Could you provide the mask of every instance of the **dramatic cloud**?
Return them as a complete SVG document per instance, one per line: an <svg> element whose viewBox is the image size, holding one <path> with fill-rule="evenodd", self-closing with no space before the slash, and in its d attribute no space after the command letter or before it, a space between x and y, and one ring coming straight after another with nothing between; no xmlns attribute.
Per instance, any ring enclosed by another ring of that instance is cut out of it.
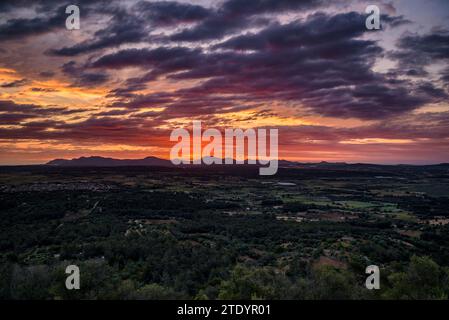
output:
<svg viewBox="0 0 449 320"><path fill-rule="evenodd" d="M200 6L174 2L150 2L140 1L129 9L122 7L107 11L112 17L108 26L95 32L92 39L84 41L73 46L50 50L51 54L62 56L74 56L90 52L101 49L113 47L128 43L137 43L145 41L151 41L151 33L155 27L168 26L184 23L190 23L204 19L210 15L210 11Z"/></svg>
<svg viewBox="0 0 449 320"><path fill-rule="evenodd" d="M228 34L235 31L249 26L254 27L260 25L266 24L268 20L258 18L257 15L269 13L280 13L288 11L305 10L311 9L316 7L322 2L318 0L306 0L302 1L288 0L256 0L252 1L231 0L227 1L206 19L194 27L189 29L185 29L178 33L171 36L171 40L176 41L195 41L215 39L219 39Z"/></svg>
<svg viewBox="0 0 449 320"><path fill-rule="evenodd" d="M65 30L66 8L57 0L40 0L33 2L19 0L0 4L0 11L5 14L0 21L0 41L5 44L0 52L0 146L20 140L25 151L27 141L41 141L57 149L57 143L68 143L76 150L79 145L88 145L95 150L122 150L128 158L136 148L153 148L158 156L167 156L169 131L174 127L188 125L192 119L203 120L205 125L222 129L226 126L279 128L281 156L321 160L381 160L421 161L414 154L433 150L432 159L449 160L448 126L449 110L449 23L443 13L448 5L439 4L425 13L412 2L408 11L400 1L380 1L381 30L367 30L365 8L369 1L275 0L171 1L143 0L80 0L73 2L81 9L81 30Z"/></svg>
<svg viewBox="0 0 449 320"><path fill-rule="evenodd" d="M143 20L130 15L125 11L121 9L117 9L112 19L111 23L108 27L95 32L93 39L87 40L70 47L66 47L59 49L50 50L49 53L62 56L74 56L85 53L91 52L97 50L120 45L124 43L136 43L145 40L149 32Z"/></svg>
<svg viewBox="0 0 449 320"><path fill-rule="evenodd" d="M80 87L85 87L99 85L103 84L109 80L109 76L104 73L100 73L86 72L81 68L77 66L75 61L70 61L62 66L62 72L70 78L74 79L72 85Z"/></svg>
<svg viewBox="0 0 449 320"><path fill-rule="evenodd" d="M57 13L47 16L38 17L30 19L11 19L0 25L0 41L13 40L17 40L29 36L52 32L55 28L59 28L64 25L67 16L65 13L65 7L60 7L57 11Z"/></svg>
<svg viewBox="0 0 449 320"><path fill-rule="evenodd" d="M22 86L28 83L28 80L26 79L19 79L21 80L17 80L7 83L1 84L0 87L5 88L13 88Z"/></svg>
<svg viewBox="0 0 449 320"><path fill-rule="evenodd" d="M82 109L71 109L60 107L43 107L38 105L30 104L17 104L10 100L0 100L0 125L15 125L27 123L23 121L38 118L43 118L53 116L69 115L86 111Z"/></svg>
<svg viewBox="0 0 449 320"><path fill-rule="evenodd" d="M429 83L418 86L409 81L402 81L387 75L373 73L372 68L377 58L383 54L383 50L376 42L358 39L366 32L364 24L365 16L354 12L331 16L321 13L311 15L307 20L294 22L287 24L274 24L256 33L249 33L235 37L214 46L215 51L205 52L199 49L190 49L185 47L146 49L128 49L104 56L93 62L91 68L118 69L128 67L139 67L144 70L151 69L144 77L129 79L126 84L129 89L142 90L144 83L157 80L161 76L176 80L186 80L205 79L200 85L172 93L172 99L178 99L176 106L191 105L191 96L201 97L206 105L201 109L195 101L196 111L203 109L205 115L211 111L207 106L217 100L213 95L228 94L241 94L240 100L247 102L264 102L275 101L296 102L319 114L339 118L382 119L413 110L431 102L436 102L445 96L436 94L437 90ZM236 99L231 96L223 105L231 105ZM115 93L129 93L129 90ZM216 49L228 49L222 52Z"/></svg>
<svg viewBox="0 0 449 320"><path fill-rule="evenodd" d="M153 26L160 26L175 25L181 23L191 23L205 19L211 15L211 11L199 5L194 5L172 1L149 2L141 1L132 9L136 11Z"/></svg>
<svg viewBox="0 0 449 320"><path fill-rule="evenodd" d="M398 45L399 50L397 50L391 53L391 57L398 60L400 68L405 71L408 75L425 77L428 73L425 68L434 63L439 62L449 64L449 30L436 30L432 33L423 35L417 34L406 35L399 40Z"/></svg>

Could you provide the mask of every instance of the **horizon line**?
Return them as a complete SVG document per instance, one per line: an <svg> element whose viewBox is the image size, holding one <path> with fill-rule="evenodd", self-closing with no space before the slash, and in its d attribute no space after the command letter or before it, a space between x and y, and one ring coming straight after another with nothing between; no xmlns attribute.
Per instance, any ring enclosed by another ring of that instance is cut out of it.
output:
<svg viewBox="0 0 449 320"><path fill-rule="evenodd" d="M316 164L325 163L332 164L365 165L393 166L427 166L442 165L449 164L449 162L442 162L420 163L422 164L414 163L405 163L401 162L395 163L384 163L368 162L346 161L328 161L324 160L312 161L288 160L284 159L278 159L278 162L283 161L300 164ZM67 158L56 158L49 160L45 163L14 164L0 164L0 167L37 166L44 166L48 165L49 162L57 160L62 160L71 161L83 158L96 158L111 159L121 161L125 161L142 160L148 158L155 158L160 160L171 161L171 160L166 158L154 156L147 156L143 158L118 158L92 155L90 156L82 156L69 159ZM213 158L217 158L219 157L208 156ZM248 158L245 158L244 161L248 161ZM234 157L232 161L237 161ZM222 158L220 159L224 160L227 158ZM200 159L206 158L205 156Z"/></svg>

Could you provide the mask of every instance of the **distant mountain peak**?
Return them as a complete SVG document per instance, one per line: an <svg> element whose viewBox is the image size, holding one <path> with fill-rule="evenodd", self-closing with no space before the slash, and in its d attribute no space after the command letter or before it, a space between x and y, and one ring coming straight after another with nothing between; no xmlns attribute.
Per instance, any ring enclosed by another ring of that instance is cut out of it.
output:
<svg viewBox="0 0 449 320"><path fill-rule="evenodd" d="M64 159L57 159L47 162L46 165L55 166L67 167L72 166L70 167L90 166L99 167L103 166L106 167L113 166L111 167L124 166L172 166L172 163L168 160L163 159L152 156L141 159L117 159L98 156L91 156L87 157L83 156L78 158L74 158L70 160Z"/></svg>

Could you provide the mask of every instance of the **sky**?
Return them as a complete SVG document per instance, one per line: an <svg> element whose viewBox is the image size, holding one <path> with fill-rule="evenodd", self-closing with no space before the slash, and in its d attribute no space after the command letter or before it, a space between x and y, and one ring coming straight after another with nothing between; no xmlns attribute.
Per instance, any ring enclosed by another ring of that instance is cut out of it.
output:
<svg viewBox="0 0 449 320"><path fill-rule="evenodd" d="M201 120L204 128L274 128L279 130L279 157L286 160L343 162L431 164L449 161L449 0L352 1L296 0L149 1L85 0L74 1L45 0L29 1L0 1L0 165L40 164L56 158L72 158L91 155L119 158L168 157L174 143L169 140L172 129L190 126L193 120ZM381 13L381 30L367 30L365 7L377 4ZM65 8L72 3L80 7L80 30L67 30Z"/></svg>

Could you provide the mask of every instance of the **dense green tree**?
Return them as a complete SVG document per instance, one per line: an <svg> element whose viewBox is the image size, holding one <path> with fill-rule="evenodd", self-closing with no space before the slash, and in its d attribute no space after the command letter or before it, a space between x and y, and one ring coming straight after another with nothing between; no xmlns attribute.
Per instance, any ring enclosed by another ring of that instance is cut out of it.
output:
<svg viewBox="0 0 449 320"><path fill-rule="evenodd" d="M428 257L422 257L412 256L410 263L404 272L393 273L388 277L391 287L387 289L383 296L385 299L447 299L448 295L448 275L447 270L442 268L431 259Z"/></svg>
<svg viewBox="0 0 449 320"><path fill-rule="evenodd" d="M276 274L274 270L270 268L254 268L250 269L241 265L237 265L232 271L229 279L221 282L218 299L279 299L284 297L284 291L289 289L290 284L284 276Z"/></svg>
<svg viewBox="0 0 449 320"><path fill-rule="evenodd" d="M346 270L340 269L330 266L324 266L316 267L312 272L311 278L306 289L307 291L307 298L312 299L326 300L339 299L351 299L357 297L359 290L354 274Z"/></svg>

